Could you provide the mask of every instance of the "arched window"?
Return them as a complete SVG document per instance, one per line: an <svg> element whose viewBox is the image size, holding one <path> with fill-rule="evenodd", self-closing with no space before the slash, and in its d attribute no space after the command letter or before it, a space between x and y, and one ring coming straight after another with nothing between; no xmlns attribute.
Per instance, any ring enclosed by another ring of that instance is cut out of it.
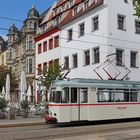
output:
<svg viewBox="0 0 140 140"><path fill-rule="evenodd" d="M34 25L33 22L30 22L29 24L29 28L32 29L34 29Z"/></svg>
<svg viewBox="0 0 140 140"><path fill-rule="evenodd" d="M34 25L34 29L37 29L37 23L35 21Z"/></svg>
<svg viewBox="0 0 140 140"><path fill-rule="evenodd" d="M9 60L12 60L12 49L10 47L9 52Z"/></svg>

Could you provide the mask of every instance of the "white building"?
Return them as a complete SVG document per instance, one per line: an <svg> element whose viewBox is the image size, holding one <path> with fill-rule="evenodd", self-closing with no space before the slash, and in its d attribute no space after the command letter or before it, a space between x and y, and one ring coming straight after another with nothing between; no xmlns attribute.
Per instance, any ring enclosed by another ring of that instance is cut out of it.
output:
<svg viewBox="0 0 140 140"><path fill-rule="evenodd" d="M108 79L112 78L119 79L126 78L132 80L140 80L139 72L140 74L139 62L140 64L140 40L139 42L140 34L140 20L134 16L134 0L72 0L68 1L64 0L60 0L55 4L53 6L47 14L45 21L40 27L40 34L36 39L36 68L40 69L48 65L54 60L58 59L61 66L63 64L67 67L71 69L71 71L68 76L70 78L99 78ZM45 23L46 30L42 32L41 28L44 27L44 23ZM44 46L45 43L47 48L43 51ZM36 72L36 77L38 77L40 73ZM125 77L130 70L131 72L129 75ZM99 76L93 71L95 69ZM108 61L104 62L106 61L108 57ZM98 66L103 65L100 67Z"/></svg>

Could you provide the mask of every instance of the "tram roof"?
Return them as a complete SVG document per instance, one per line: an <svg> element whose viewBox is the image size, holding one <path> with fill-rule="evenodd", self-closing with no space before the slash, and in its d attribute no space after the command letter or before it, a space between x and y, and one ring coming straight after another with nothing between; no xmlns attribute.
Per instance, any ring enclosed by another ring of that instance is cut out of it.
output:
<svg viewBox="0 0 140 140"><path fill-rule="evenodd" d="M128 88L126 89L131 88L140 89L140 81L130 81L114 80L107 80L91 79L75 78L76 79L66 80L56 80L54 84L52 85L59 86L64 86L79 87L87 87L92 86L90 87L106 88Z"/></svg>

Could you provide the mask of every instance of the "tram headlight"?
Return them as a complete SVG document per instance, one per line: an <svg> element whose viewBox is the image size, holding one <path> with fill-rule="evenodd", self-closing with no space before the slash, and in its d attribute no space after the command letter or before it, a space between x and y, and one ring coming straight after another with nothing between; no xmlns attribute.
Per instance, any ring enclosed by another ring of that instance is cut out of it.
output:
<svg viewBox="0 0 140 140"><path fill-rule="evenodd" d="M49 110L49 115L52 116L52 112L50 111Z"/></svg>

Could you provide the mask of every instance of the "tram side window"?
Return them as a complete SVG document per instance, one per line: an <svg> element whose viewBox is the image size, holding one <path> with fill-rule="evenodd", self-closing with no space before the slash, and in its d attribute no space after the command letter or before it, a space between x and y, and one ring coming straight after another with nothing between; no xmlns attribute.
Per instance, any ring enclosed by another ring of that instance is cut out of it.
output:
<svg viewBox="0 0 140 140"><path fill-rule="evenodd" d="M131 90L130 93L130 102L137 102L138 96L138 91L134 90Z"/></svg>
<svg viewBox="0 0 140 140"><path fill-rule="evenodd" d="M113 90L111 90L99 89L98 94L98 102L114 102L114 95Z"/></svg>
<svg viewBox="0 0 140 140"><path fill-rule="evenodd" d="M115 102L123 102L125 100L124 91L125 90L116 90L118 89L114 90L114 98Z"/></svg>
<svg viewBox="0 0 140 140"><path fill-rule="evenodd" d="M62 96L61 101L63 103L68 103L69 101L69 88L67 87L63 89L62 91L62 95L61 98Z"/></svg>
<svg viewBox="0 0 140 140"><path fill-rule="evenodd" d="M80 99L81 103L87 103L88 101L88 92L87 88L81 88L80 91Z"/></svg>
<svg viewBox="0 0 140 140"><path fill-rule="evenodd" d="M71 88L71 103L77 103L77 88Z"/></svg>

